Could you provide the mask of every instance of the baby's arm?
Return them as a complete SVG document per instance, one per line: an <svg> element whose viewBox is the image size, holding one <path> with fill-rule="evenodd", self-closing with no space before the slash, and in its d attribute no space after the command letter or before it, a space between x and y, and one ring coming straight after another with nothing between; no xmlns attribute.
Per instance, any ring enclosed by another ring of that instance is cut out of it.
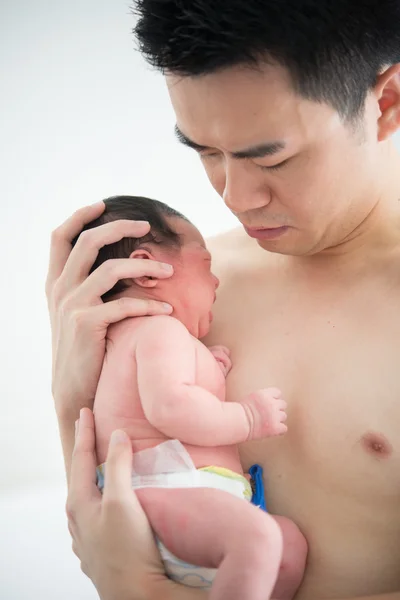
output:
<svg viewBox="0 0 400 600"><path fill-rule="evenodd" d="M223 346L213 346L208 348L209 352L213 355L225 377L228 375L232 367L232 364L230 358L230 350Z"/></svg>
<svg viewBox="0 0 400 600"><path fill-rule="evenodd" d="M178 439L184 443L205 446L231 445L266 435L258 425L254 429L254 422L257 418L258 406L252 406L252 401L240 403L223 402L207 390L196 385L196 348L192 337L182 323L170 317L160 317L149 318L147 325L141 330L136 349L138 387L144 413L149 422L168 437Z"/></svg>
<svg viewBox="0 0 400 600"><path fill-rule="evenodd" d="M196 353L195 342L184 325L177 320L170 317L154 317L148 320L148 325L142 328L136 349L137 373L139 394L145 415L151 424L167 436L189 444L210 446L235 444L247 440L251 431L251 426L244 406L240 404L222 402L210 392L196 384Z"/></svg>

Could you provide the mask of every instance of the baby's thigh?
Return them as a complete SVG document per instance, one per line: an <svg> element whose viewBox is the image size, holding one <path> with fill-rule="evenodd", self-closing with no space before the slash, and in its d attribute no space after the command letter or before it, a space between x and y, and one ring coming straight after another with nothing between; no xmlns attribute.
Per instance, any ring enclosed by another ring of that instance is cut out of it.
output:
<svg viewBox="0 0 400 600"><path fill-rule="evenodd" d="M295 594L300 585L304 575L308 550L307 542L304 536L296 524L289 519L281 516L274 516L275 520L280 527L283 539L283 551L279 575L272 597L278 600L284 600L291 599Z"/></svg>
<svg viewBox="0 0 400 600"><path fill-rule="evenodd" d="M201 564L217 568L224 556L240 548L244 555L248 555L250 547L259 551L261 546L276 550L279 555L282 545L282 538L280 530L273 518L250 503L227 492L209 488L173 489L160 489L148 488L135 491L155 532L165 546L174 554L193 564Z"/></svg>

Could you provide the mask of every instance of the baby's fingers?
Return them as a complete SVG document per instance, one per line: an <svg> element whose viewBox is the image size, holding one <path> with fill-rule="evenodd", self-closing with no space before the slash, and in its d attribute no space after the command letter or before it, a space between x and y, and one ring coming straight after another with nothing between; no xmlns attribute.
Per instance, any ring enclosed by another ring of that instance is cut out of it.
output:
<svg viewBox="0 0 400 600"><path fill-rule="evenodd" d="M285 411L280 411L280 420L281 422L285 422L287 419L287 415Z"/></svg>

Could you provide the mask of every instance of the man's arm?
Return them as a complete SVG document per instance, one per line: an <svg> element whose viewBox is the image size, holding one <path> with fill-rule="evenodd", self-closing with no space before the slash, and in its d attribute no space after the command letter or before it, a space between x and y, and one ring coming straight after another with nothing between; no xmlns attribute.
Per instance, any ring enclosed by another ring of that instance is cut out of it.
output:
<svg viewBox="0 0 400 600"><path fill-rule="evenodd" d="M152 425L170 438L176 438L185 443L206 446L227 445L239 443L247 440L251 432L251 425L245 408L242 404L221 402L216 396L196 384L196 351L193 339L182 323L170 317L159 316L150 320L148 325L143 328L136 351L138 386L143 409L146 417Z"/></svg>

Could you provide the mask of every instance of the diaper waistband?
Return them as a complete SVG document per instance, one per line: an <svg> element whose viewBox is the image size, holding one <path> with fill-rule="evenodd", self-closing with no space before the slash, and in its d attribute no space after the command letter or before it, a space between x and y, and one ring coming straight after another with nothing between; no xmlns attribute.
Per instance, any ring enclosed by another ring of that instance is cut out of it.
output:
<svg viewBox="0 0 400 600"><path fill-rule="evenodd" d="M252 491L250 483L244 476L226 468L215 466L207 466L199 469L188 470L182 472L160 473L145 475L140 475L132 473L131 481L133 489L139 489L148 487L167 488L202 488L207 487L224 491L232 494L237 497L251 501ZM104 488L105 464L101 464L97 469L97 484L100 490Z"/></svg>

